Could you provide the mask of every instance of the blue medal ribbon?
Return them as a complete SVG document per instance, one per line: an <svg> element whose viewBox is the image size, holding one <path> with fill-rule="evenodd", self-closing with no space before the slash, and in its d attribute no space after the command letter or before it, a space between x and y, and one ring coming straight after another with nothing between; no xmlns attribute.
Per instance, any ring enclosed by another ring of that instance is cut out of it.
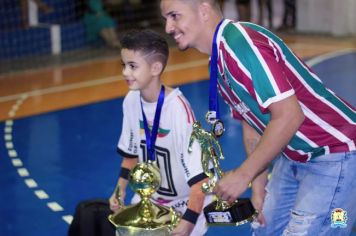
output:
<svg viewBox="0 0 356 236"><path fill-rule="evenodd" d="M142 112L144 129L145 133L147 150L148 160L150 161L154 161L156 160L155 149L155 144L158 132L160 118L162 107L164 102L164 98L165 88L162 84L161 88L156 107L156 109L153 124L152 129L150 132L145 114L143 109L142 100L141 103L141 108Z"/></svg>
<svg viewBox="0 0 356 236"><path fill-rule="evenodd" d="M222 24L223 20L221 20L217 26L214 34L212 46L212 53L211 55L209 67L210 71L209 90L209 112L215 112L216 116L214 117L217 119L221 118L220 117L217 87L218 70L218 66L217 62L218 58L218 52L217 43L216 41L218 32L221 24Z"/></svg>

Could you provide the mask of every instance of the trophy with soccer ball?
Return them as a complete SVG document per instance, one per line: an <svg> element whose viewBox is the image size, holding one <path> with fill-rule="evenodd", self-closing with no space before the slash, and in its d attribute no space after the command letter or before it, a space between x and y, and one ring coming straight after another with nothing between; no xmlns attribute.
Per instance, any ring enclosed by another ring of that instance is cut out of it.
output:
<svg viewBox="0 0 356 236"><path fill-rule="evenodd" d="M139 195L141 199L139 203L124 207L118 212L109 216L108 219L116 228L119 235L129 235L142 236L169 236L173 228L178 224L180 217L178 213L171 208L153 203L150 199L151 195L159 188L161 182L161 178L159 170L154 164L155 163L148 161L150 162L141 163L137 164L131 171L129 175L129 186ZM116 191L120 203L119 190Z"/></svg>

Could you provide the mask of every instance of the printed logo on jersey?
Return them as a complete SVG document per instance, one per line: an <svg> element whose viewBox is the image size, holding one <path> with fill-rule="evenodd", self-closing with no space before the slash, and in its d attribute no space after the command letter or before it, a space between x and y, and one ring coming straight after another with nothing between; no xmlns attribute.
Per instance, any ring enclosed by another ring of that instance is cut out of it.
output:
<svg viewBox="0 0 356 236"><path fill-rule="evenodd" d="M170 130L168 129L164 129L160 127L158 128L158 132L157 136L158 138L162 138L169 134ZM144 128L143 122L142 120L138 121L140 122L140 134L143 135L145 133ZM149 123L148 125L150 130L152 130L152 122L147 122Z"/></svg>
<svg viewBox="0 0 356 236"><path fill-rule="evenodd" d="M250 111L249 107L243 102L238 103L240 104L234 104L234 108L238 111L240 115L244 116L246 113Z"/></svg>
<svg viewBox="0 0 356 236"><path fill-rule="evenodd" d="M181 154L180 159L182 165L185 173L188 178L190 177L190 173L186 163L185 164L184 156L185 155Z"/></svg>
<svg viewBox="0 0 356 236"><path fill-rule="evenodd" d="M128 150L130 152L137 153L137 146L134 142L134 136L133 131L131 128L130 133L129 143Z"/></svg>
<svg viewBox="0 0 356 236"><path fill-rule="evenodd" d="M347 223L347 211L346 211L341 208L334 208L331 214L331 227L334 228L340 227L341 228L346 228L347 226L346 221Z"/></svg>

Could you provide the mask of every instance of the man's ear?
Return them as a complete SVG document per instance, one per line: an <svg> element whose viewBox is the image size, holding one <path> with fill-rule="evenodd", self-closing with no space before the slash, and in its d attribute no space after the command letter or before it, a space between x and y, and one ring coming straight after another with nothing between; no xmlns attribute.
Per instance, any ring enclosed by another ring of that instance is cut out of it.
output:
<svg viewBox="0 0 356 236"><path fill-rule="evenodd" d="M201 18L205 21L209 20L211 9L212 11L211 6L208 2L203 1L205 2L201 2L198 7L199 14Z"/></svg>
<svg viewBox="0 0 356 236"><path fill-rule="evenodd" d="M151 71L154 76L157 76L161 74L163 69L163 64L161 62L157 61L155 62L151 65Z"/></svg>

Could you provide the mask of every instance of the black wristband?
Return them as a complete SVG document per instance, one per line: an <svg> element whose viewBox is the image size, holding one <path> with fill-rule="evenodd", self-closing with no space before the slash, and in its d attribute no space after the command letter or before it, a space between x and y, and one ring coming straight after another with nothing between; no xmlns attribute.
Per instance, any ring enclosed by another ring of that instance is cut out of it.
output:
<svg viewBox="0 0 356 236"><path fill-rule="evenodd" d="M193 224L197 224L195 223L197 222L199 215L200 214L188 208L187 209L184 214L182 218L183 219Z"/></svg>
<svg viewBox="0 0 356 236"><path fill-rule="evenodd" d="M119 177L123 178L124 179L128 180L129 175L130 171L129 169L122 167L121 170Z"/></svg>

